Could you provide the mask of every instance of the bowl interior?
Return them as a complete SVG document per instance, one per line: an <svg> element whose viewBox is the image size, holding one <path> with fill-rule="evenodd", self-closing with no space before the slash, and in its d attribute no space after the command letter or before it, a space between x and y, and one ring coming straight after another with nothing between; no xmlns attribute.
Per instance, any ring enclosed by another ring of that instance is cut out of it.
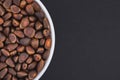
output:
<svg viewBox="0 0 120 80"><path fill-rule="evenodd" d="M55 35L54 26L51 18L50 15L47 10L43 4L40 0L35 0L40 6L43 11L48 19L50 26L51 33L52 43L50 51L50 54L47 60L46 61L44 68L42 70L37 76L34 80L39 80L45 72L49 65L53 56L55 45Z"/></svg>

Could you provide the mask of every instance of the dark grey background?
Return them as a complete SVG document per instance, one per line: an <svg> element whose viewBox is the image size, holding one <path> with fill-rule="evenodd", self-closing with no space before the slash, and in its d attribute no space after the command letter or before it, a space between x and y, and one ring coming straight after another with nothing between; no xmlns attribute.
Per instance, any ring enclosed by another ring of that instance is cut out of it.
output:
<svg viewBox="0 0 120 80"><path fill-rule="evenodd" d="M56 45L55 54L51 63L49 67L44 75L41 79L42 80L120 80L120 1L112 0L42 0L42 1L45 5L49 11L53 19L54 25L55 25L56 37Z"/></svg>

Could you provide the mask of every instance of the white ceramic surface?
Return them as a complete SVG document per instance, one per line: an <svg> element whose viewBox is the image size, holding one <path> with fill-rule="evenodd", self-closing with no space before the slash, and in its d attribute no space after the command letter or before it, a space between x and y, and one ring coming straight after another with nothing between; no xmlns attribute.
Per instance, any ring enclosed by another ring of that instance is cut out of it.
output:
<svg viewBox="0 0 120 80"><path fill-rule="evenodd" d="M45 72L50 64L51 61L53 56L55 45L55 35L54 26L51 18L50 15L47 10L43 4L40 0L35 0L40 6L44 12L46 16L47 17L50 24L51 31L52 43L51 47L50 54L43 69L42 70L37 76L34 80L39 80Z"/></svg>

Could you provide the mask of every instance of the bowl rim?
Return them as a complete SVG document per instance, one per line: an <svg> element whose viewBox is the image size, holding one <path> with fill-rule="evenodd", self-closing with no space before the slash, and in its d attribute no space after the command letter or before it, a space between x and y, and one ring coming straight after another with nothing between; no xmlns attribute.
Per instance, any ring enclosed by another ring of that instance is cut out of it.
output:
<svg viewBox="0 0 120 80"><path fill-rule="evenodd" d="M40 73L38 74L34 80L39 80L46 71L48 67L49 66L52 59L54 53L55 43L55 32L53 22L51 17L48 11L44 5L40 0L35 0L40 6L41 8L45 14L49 22L51 31L51 36L52 42L50 52L50 54L46 62L44 67Z"/></svg>

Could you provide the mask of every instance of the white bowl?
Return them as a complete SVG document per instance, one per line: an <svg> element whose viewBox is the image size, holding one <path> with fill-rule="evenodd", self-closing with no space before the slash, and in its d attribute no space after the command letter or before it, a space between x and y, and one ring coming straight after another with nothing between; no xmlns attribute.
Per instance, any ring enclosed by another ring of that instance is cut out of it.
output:
<svg viewBox="0 0 120 80"><path fill-rule="evenodd" d="M46 8L40 0L35 0L40 6L48 19L50 25L51 33L52 43L50 51L50 54L47 60L43 69L42 70L37 76L34 80L39 80L45 72L50 64L51 61L53 56L55 45L55 34L54 27L51 17Z"/></svg>

